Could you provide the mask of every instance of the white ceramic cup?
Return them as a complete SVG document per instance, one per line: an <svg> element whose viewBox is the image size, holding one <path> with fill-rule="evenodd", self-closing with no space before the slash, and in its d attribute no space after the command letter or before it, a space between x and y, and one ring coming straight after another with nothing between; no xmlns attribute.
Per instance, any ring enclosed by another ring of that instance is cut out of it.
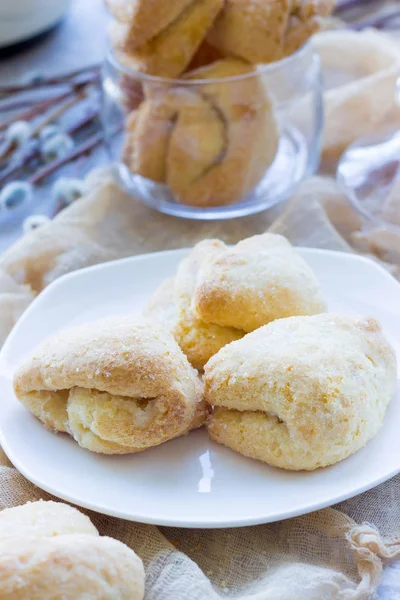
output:
<svg viewBox="0 0 400 600"><path fill-rule="evenodd" d="M27 40L47 30L57 23L62 17L68 8L71 0L0 0L0 49L4 47Z"/></svg>

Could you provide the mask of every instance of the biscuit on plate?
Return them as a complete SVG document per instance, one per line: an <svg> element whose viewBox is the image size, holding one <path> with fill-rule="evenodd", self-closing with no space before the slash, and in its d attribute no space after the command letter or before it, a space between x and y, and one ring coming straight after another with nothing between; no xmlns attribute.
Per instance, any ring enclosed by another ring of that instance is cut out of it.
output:
<svg viewBox="0 0 400 600"><path fill-rule="evenodd" d="M0 599L5 600L83 600L87 598L96 598L104 600L142 600L144 596L144 583L145 575L142 562L135 552L117 540L100 536L88 517L68 505L60 503L39 501L0 511Z"/></svg>
<svg viewBox="0 0 400 600"><path fill-rule="evenodd" d="M203 424L207 410L202 398L203 390L198 374L191 366L170 333L160 325L137 321L128 317L113 317L64 331L44 342L20 368L14 377L14 388L18 399L50 429L70 433L81 446L95 452L110 454L122 454L140 451L184 434Z"/></svg>
<svg viewBox="0 0 400 600"><path fill-rule="evenodd" d="M364 446L380 429L387 407L395 391L397 370L395 354L375 319L325 313L317 316L293 317L274 321L224 348L206 364L204 378L207 401L215 407L209 422L208 431L212 439L249 457L289 470L311 470L333 464L349 456Z"/></svg>
<svg viewBox="0 0 400 600"><path fill-rule="evenodd" d="M311 315L322 312L327 308L315 275L303 259L283 236L267 233L245 239L232 247L227 247L216 255L209 255L202 261L196 281L193 297L193 308L197 316L206 322L228 327L233 327L250 332L276 319L290 316Z"/></svg>
<svg viewBox="0 0 400 600"><path fill-rule="evenodd" d="M193 291L199 266L206 255L215 255L224 250L225 245L218 240L204 240L195 246L190 253L180 264L175 278L166 280L156 291L150 300L145 313L147 317L156 319L169 329L184 353L195 368L202 370L207 361L225 345L242 337L245 333L236 329L206 323L197 318L191 307Z"/></svg>

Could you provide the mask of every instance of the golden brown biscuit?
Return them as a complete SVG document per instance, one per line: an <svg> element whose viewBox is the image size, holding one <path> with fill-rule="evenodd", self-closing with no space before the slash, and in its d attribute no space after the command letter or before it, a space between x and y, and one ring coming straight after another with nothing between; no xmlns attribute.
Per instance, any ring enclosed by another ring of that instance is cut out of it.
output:
<svg viewBox="0 0 400 600"><path fill-rule="evenodd" d="M283 54L286 56L291 55L304 45L306 41L323 28L324 22L324 18L328 17L333 11L335 4L335 0L295 0L293 4L284 39Z"/></svg>
<svg viewBox="0 0 400 600"><path fill-rule="evenodd" d="M288 26L284 41L283 54L285 56L289 56L301 48L310 37L321 30L322 26L322 22L321 18L317 16L309 18L304 22L296 16L291 16L289 19Z"/></svg>
<svg viewBox="0 0 400 600"><path fill-rule="evenodd" d="M197 51L188 67L187 72L193 71L200 68L210 65L215 62L221 60L225 58L220 51L213 46L206 40L205 40Z"/></svg>
<svg viewBox="0 0 400 600"><path fill-rule="evenodd" d="M304 21L308 19L316 16L325 17L325 18L330 16L335 8L336 0L292 0L291 14L297 16Z"/></svg>
<svg viewBox="0 0 400 600"><path fill-rule="evenodd" d="M226 0L223 10L217 19L208 37L210 43L226 56L236 56L254 64L272 62L282 58L283 50L283 42L289 19L291 0Z"/></svg>
<svg viewBox="0 0 400 600"><path fill-rule="evenodd" d="M187 74L185 80L211 80L203 85L190 88L177 87L152 93L129 123L127 137L132 140L130 158L125 151L125 162L131 171L154 181L167 184L177 199L183 204L206 207L232 204L245 198L260 181L275 158L279 140L279 134L270 99L251 65L236 59L226 59ZM232 77L238 78L227 82L222 80Z"/></svg>
<svg viewBox="0 0 400 600"><path fill-rule="evenodd" d="M196 317L192 309L192 299L199 267L206 256L217 256L225 245L218 240L205 240L195 246L186 259L180 263L175 279L173 296L177 314L177 319L173 331L173 335L191 363L196 364L198 369L202 369L208 360L224 346L229 343L242 337L245 332L229 327L223 327L210 323L205 323Z"/></svg>
<svg viewBox="0 0 400 600"><path fill-rule="evenodd" d="M124 163L128 163L132 156L134 152L135 146L135 133L138 121L139 109L137 110L133 110L128 116L126 124L125 132L122 149L122 154L121 158Z"/></svg>
<svg viewBox="0 0 400 600"><path fill-rule="evenodd" d="M321 29L322 23L322 17L326 17L332 12L334 5L334 0L226 0L224 8L215 23L208 37L208 42L226 56L237 56L254 64L274 62L295 51L302 45L317 31Z"/></svg>
<svg viewBox="0 0 400 600"><path fill-rule="evenodd" d="M224 348L208 362L205 369L206 400L216 407L207 427L211 438L245 455L285 469L296 470L310 470L336 463L362 448L379 430L396 385L396 358L378 323L371 318L324 314L310 317L295 317L278 320L265 326Z"/></svg>
<svg viewBox="0 0 400 600"><path fill-rule="evenodd" d="M152 38L148 38L144 44L133 44L136 48L132 49L132 40L131 25L123 23L115 22L111 25L110 34L110 40L120 62L125 66L135 71L151 75L169 78L177 78L186 70L216 18L223 5L223 0L191 0L184 10L180 12L179 16ZM169 2L163 2L163 6L169 10Z"/></svg>
<svg viewBox="0 0 400 600"><path fill-rule="evenodd" d="M197 316L204 321L227 327L234 327L249 332L276 319L299 315L312 315L326 310L326 304L323 298L318 281L310 268L291 245L287 239L279 235L266 233L243 240L233 247L227 247L216 256L207 256L202 263L197 278L193 298L193 308Z"/></svg>
<svg viewBox="0 0 400 600"><path fill-rule="evenodd" d="M217 325L205 323L195 316L191 307L193 291L199 266L206 255L219 253L226 246L218 240L205 240L195 246L189 255L180 264L175 279L170 279L164 282L151 298L145 313L148 317L157 319L170 330L178 344L193 366L198 370L202 370L207 361L225 345L242 337L244 332L231 328L221 327Z"/></svg>
<svg viewBox="0 0 400 600"><path fill-rule="evenodd" d="M172 23L177 20L187 7L194 2L191 0L156 0L106 0L112 14L119 22L127 24L125 41L123 50L129 54L135 51L136 49L155 37L168 27Z"/></svg>
<svg viewBox="0 0 400 600"><path fill-rule="evenodd" d="M114 317L67 330L44 342L16 373L14 381L15 392L19 400L50 429L69 432L81 446L95 452L110 454L122 454L140 451L184 434L203 424L208 409L202 399L202 387L197 373L190 365L171 335L161 326L137 322L127 317Z"/></svg>
<svg viewBox="0 0 400 600"><path fill-rule="evenodd" d="M151 99L142 103L138 110L132 114L127 122L126 137L129 141L127 149L124 153L125 162L132 172L140 175L152 181L160 183L166 183L167 177L167 156L170 139L176 119L177 112L186 108L189 112L191 107L204 106L205 102L198 98L196 94L186 90L173 88L165 92L153 94Z"/></svg>
<svg viewBox="0 0 400 600"><path fill-rule="evenodd" d="M83 600L90 597L105 600L142 600L144 595L144 582L145 576L142 562L135 553L122 543L107 537L99 537L97 531L88 518L70 506L60 503L40 501L0 512L0 596L2 600Z"/></svg>

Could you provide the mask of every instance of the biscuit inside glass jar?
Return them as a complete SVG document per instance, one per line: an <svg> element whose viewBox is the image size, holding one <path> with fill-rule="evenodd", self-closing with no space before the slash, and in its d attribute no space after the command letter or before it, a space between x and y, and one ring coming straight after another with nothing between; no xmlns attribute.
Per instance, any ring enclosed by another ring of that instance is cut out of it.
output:
<svg viewBox="0 0 400 600"><path fill-rule="evenodd" d="M154 182L167 185L178 202L189 206L208 207L234 204L246 197L259 183L274 160L278 149L279 133L271 101L255 68L242 60L232 58L220 60L182 76L182 85L146 85L145 101L127 118L123 156L124 162L131 172Z"/></svg>

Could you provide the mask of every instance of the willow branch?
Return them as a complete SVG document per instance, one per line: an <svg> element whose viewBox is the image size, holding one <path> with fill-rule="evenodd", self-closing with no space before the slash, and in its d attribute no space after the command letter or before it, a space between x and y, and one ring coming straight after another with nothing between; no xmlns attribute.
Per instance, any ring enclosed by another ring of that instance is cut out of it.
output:
<svg viewBox="0 0 400 600"><path fill-rule="evenodd" d="M50 108L66 99L75 97L70 91L59 96L41 102L33 107L29 109L14 115L9 119L0 123L0 131L3 131L7 129L11 123L21 120L27 121L38 116Z"/></svg>
<svg viewBox="0 0 400 600"><path fill-rule="evenodd" d="M7 179L18 174L24 167L28 165L30 161L40 156L40 147L38 142L26 152L20 156L19 160L8 167L0 174L0 185L3 185ZM67 135L73 135L86 126L96 118L99 113L98 109L92 109L68 128L66 130Z"/></svg>
<svg viewBox="0 0 400 600"><path fill-rule="evenodd" d="M95 65L69 73L62 76L41 78L37 81L25 84L8 86L0 86L0 94L10 94L34 90L42 87L66 84L71 84L72 79L72 86L75 78L79 81L83 75L88 74L86 81L89 82L98 78L100 71L100 65Z"/></svg>
<svg viewBox="0 0 400 600"><path fill-rule="evenodd" d="M68 154L61 158L55 160L49 163L34 174L27 181L33 185L46 178L58 169L79 157L90 152L95 148L103 144L104 138L103 133L97 133Z"/></svg>
<svg viewBox="0 0 400 600"><path fill-rule="evenodd" d="M384 28L397 18L400 18L400 9L398 8L387 12L383 14L374 15L365 19L356 22L351 24L350 28L357 31L362 30L366 28L372 27L380 29L380 28Z"/></svg>
<svg viewBox="0 0 400 600"><path fill-rule="evenodd" d="M377 3L377 0L339 0L336 4L335 11L334 11L336 14L350 10L361 6L365 6L367 4L373 4Z"/></svg>

